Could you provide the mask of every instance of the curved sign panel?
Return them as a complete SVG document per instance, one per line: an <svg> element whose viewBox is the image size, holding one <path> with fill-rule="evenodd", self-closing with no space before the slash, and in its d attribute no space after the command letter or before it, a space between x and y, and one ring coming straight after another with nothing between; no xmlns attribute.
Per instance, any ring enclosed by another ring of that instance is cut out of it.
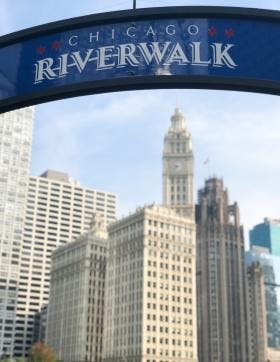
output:
<svg viewBox="0 0 280 362"><path fill-rule="evenodd" d="M0 38L0 112L28 105L79 95L133 89L162 88L204 88L241 90L274 94L280 94L280 12L236 8L214 7L174 7L170 8L156 8L100 14L53 23L8 35Z"/></svg>

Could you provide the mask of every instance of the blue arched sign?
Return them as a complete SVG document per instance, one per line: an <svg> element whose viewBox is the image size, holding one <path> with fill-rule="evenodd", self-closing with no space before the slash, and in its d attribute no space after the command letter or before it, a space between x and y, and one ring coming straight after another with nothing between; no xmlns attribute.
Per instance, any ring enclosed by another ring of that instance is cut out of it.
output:
<svg viewBox="0 0 280 362"><path fill-rule="evenodd" d="M101 14L71 19L29 29L8 35L0 38L0 113L20 107L78 95L134 89L163 88L198 88L225 89L280 94L280 13L276 11L220 7L174 7L131 10Z"/></svg>

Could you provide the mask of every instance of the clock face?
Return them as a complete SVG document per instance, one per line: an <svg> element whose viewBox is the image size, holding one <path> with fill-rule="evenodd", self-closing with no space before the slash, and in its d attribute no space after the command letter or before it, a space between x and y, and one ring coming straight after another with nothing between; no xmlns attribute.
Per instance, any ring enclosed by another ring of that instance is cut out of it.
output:
<svg viewBox="0 0 280 362"><path fill-rule="evenodd" d="M182 163L179 161L177 161L175 162L173 168L175 172L176 170L176 172L181 170L182 168Z"/></svg>

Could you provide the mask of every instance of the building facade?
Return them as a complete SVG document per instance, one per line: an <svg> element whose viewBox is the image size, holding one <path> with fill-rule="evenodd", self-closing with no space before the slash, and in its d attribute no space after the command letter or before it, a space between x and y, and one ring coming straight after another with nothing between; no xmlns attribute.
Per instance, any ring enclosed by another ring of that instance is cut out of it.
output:
<svg viewBox="0 0 280 362"><path fill-rule="evenodd" d="M279 362L280 360L280 350L278 349L271 348L267 348L267 352L266 356L267 356L266 362Z"/></svg>
<svg viewBox="0 0 280 362"><path fill-rule="evenodd" d="M193 188L193 161L192 142L190 133L187 130L184 117L181 111L177 107L174 114L171 118L171 125L164 139L163 160L163 204L174 209L180 214L190 217L194 217Z"/></svg>
<svg viewBox="0 0 280 362"><path fill-rule="evenodd" d="M6 113L0 115L0 356L12 357L14 346L14 340L17 336L18 330L15 330L16 312L16 305L18 293L20 270L20 258L22 247L23 237L22 233L24 222L24 214L27 195L31 153L34 112L34 108L26 108L15 111Z"/></svg>
<svg viewBox="0 0 280 362"><path fill-rule="evenodd" d="M153 205L139 209L133 214L116 222L109 226L109 244L107 264L105 308L103 355L104 362L197 362L196 307L195 257L195 225L193 219L182 216L169 208Z"/></svg>
<svg viewBox="0 0 280 362"><path fill-rule="evenodd" d="M239 220L239 212L237 203L229 205L228 192L224 188L223 181L216 178L210 178L205 182L205 186L198 192L198 204L196 208L197 238L197 291L199 358L199 362L245 362L247 357L246 305L246 287L245 283L246 277L244 261L244 241L243 230Z"/></svg>
<svg viewBox="0 0 280 362"><path fill-rule="evenodd" d="M116 219L116 195L108 192L83 187L77 182L71 180L67 174L54 171L47 171L39 177L29 177L28 192L23 235L22 255L20 263L20 273L18 298L16 314L17 320L15 346L15 356L26 356L35 339L35 316L40 310L43 304L48 304L49 293L51 260L52 252L59 246L69 243L88 230L93 213L97 212L101 213L107 225Z"/></svg>
<svg viewBox="0 0 280 362"><path fill-rule="evenodd" d="M267 337L266 318L265 295L263 272L259 262L252 262L250 266L247 269L247 314L248 322L247 320L248 332L248 353L249 357L248 360L252 362L263 362L267 361Z"/></svg>
<svg viewBox="0 0 280 362"><path fill-rule="evenodd" d="M33 337L35 342L39 341L43 343L47 342L46 341L46 332L47 318L48 304L43 304L39 312L36 313L34 319L34 326Z"/></svg>
<svg viewBox="0 0 280 362"><path fill-rule="evenodd" d="M263 223L257 225L251 230L249 234L250 238L250 246L251 248L255 246L260 247L267 248L272 255L280 256L280 220L274 219L265 218Z"/></svg>
<svg viewBox="0 0 280 362"><path fill-rule="evenodd" d="M268 248L265 253L265 249L257 247L253 247L252 249L246 253L246 263L249 267L254 261L259 263L262 269L264 280L265 305L266 321L267 347L273 350L278 350L280 353L280 257L270 254Z"/></svg>
<svg viewBox="0 0 280 362"><path fill-rule="evenodd" d="M97 214L89 231L81 236L73 242L59 248L53 253L52 259L51 280L50 297L48 309L46 343L53 348L60 361L67 362L101 362L102 354L105 278L107 250L107 234L103 223Z"/></svg>

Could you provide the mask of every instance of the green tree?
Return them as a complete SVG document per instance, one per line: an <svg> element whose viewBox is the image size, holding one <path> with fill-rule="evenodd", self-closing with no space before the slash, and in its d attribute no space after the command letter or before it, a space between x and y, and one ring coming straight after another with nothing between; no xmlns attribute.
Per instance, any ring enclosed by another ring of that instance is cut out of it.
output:
<svg viewBox="0 0 280 362"><path fill-rule="evenodd" d="M41 342L36 342L32 347L30 351L30 356L29 361L32 362L57 362L57 360L53 350L52 349L52 348L46 345Z"/></svg>

